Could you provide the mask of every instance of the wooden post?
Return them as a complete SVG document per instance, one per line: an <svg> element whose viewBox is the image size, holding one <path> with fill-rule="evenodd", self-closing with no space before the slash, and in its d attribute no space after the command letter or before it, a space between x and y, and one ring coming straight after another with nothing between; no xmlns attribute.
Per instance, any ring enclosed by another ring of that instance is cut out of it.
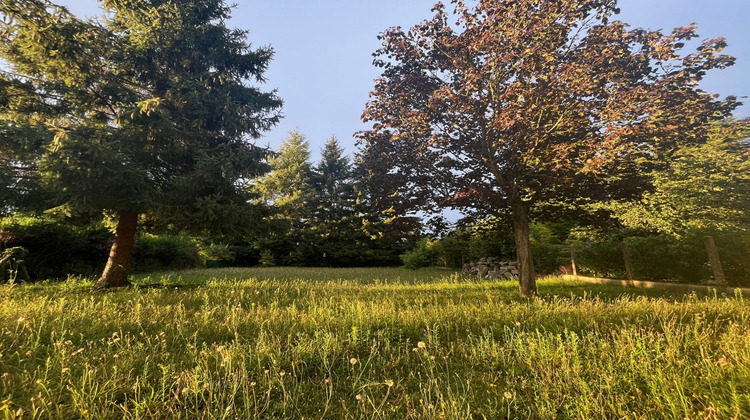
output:
<svg viewBox="0 0 750 420"><path fill-rule="evenodd" d="M627 276L628 280L632 281L634 278L633 272L632 259L631 250L628 244L624 242L622 248L623 255Z"/></svg>
<svg viewBox="0 0 750 420"><path fill-rule="evenodd" d="M578 276L577 272L576 255L576 251L574 245L570 247L571 258L571 262L573 274L573 276L577 278Z"/></svg>
<svg viewBox="0 0 750 420"><path fill-rule="evenodd" d="M713 236L705 236L705 244L706 248L709 258L710 263L713 273L715 282L719 285L726 286L727 282L725 277L718 252L715 243Z"/></svg>

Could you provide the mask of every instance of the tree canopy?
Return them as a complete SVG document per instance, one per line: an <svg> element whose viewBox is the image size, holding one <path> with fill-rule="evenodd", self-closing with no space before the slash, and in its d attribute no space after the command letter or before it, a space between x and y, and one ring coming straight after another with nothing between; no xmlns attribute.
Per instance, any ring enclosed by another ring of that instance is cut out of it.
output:
<svg viewBox="0 0 750 420"><path fill-rule="evenodd" d="M603 184L600 179L616 175L640 161L662 162L677 144L702 141L708 122L725 117L737 106L733 96L723 101L699 89L698 84L708 70L728 67L734 59L720 53L727 44L721 37L702 41L694 53L682 54L684 47L697 36L695 24L676 29L671 33L632 28L610 17L619 12L616 0L552 0L478 1L475 6L453 0L454 14L441 4L434 6L434 17L405 31L394 27L381 34L383 45L375 54L374 64L383 70L363 114L364 121L373 122L372 129L358 133L369 174L387 187L390 200L407 208L428 211L448 207L512 216L520 268L520 293L526 297L535 293L534 267L529 247L529 212L534 203L588 194Z"/></svg>
<svg viewBox="0 0 750 420"><path fill-rule="evenodd" d="M653 231L679 236L693 230L710 231L733 230L750 232L750 142L750 120L736 121L721 121L712 125L705 143L686 145L677 150L669 166L652 171L648 175L653 187L634 202L613 201L599 206L609 210L628 227Z"/></svg>
<svg viewBox="0 0 750 420"><path fill-rule="evenodd" d="M100 280L99 286L127 285L127 270L139 214L163 218L166 222L190 227L209 226L215 231L234 229L239 221L247 221L248 203L238 180L264 172L266 151L249 142L278 122L282 103L274 92L263 92L251 83L260 83L273 51L268 48L252 49L246 41L248 32L225 27L231 9L221 0L177 0L169 1L103 0L104 16L101 21L79 19L65 9L46 0L17 0L0 2L0 57L8 64L0 76L0 134L6 158L1 161L5 192L17 202L33 202L37 208L63 208L67 211L109 211L118 222L118 229L108 265Z"/></svg>

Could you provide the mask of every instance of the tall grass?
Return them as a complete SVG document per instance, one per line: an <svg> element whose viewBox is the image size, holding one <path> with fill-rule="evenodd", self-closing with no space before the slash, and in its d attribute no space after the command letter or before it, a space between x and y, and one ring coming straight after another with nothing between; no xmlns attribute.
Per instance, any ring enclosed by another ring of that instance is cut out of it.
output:
<svg viewBox="0 0 750 420"><path fill-rule="evenodd" d="M73 279L61 284L0 286L0 413L7 418L412 418L416 419L519 418L750 418L750 304L740 296L657 295L656 291L628 292L621 288L567 282L552 277L539 281L541 299L520 300L515 284L465 278L444 270L358 269L296 269L273 267L253 269L194 270L136 279L141 284L160 282L170 287L89 293L90 282Z"/></svg>

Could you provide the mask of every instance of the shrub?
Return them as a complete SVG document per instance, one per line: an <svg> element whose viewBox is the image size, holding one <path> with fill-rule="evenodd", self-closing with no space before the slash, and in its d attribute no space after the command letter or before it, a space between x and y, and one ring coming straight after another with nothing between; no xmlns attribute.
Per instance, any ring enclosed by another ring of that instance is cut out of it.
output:
<svg viewBox="0 0 750 420"><path fill-rule="evenodd" d="M679 237L666 234L651 234L643 232L625 232L625 237L621 234L603 234L591 229L576 229L570 233L569 244L576 246L578 271L585 275L615 278L626 278L622 244L627 243L631 252L634 278L640 280L673 280L691 283L701 283L709 280L713 277L704 242L705 236L710 235L715 239L725 275L729 284L735 286L746 286L750 284L750 234L740 231L725 231L719 232L691 231Z"/></svg>
<svg viewBox="0 0 750 420"><path fill-rule="evenodd" d="M275 266L275 261L272 252L268 249L263 249L265 250L261 251L259 264L265 267Z"/></svg>
<svg viewBox="0 0 750 420"><path fill-rule="evenodd" d="M198 267L203 263L197 246L194 240L188 237L176 235L163 235L141 234L136 238L135 249L133 259L134 263L133 268L133 272L143 272L192 268Z"/></svg>
<svg viewBox="0 0 750 420"><path fill-rule="evenodd" d="M544 273L556 273L561 265L567 265L570 261L569 247L564 244L556 234L550 224L542 223L533 223L530 225L531 247L535 269Z"/></svg>
<svg viewBox="0 0 750 420"><path fill-rule="evenodd" d="M469 242L469 260L476 260L487 257L497 257L503 259L515 259L515 243L512 229L501 225L494 226L490 229L476 229Z"/></svg>
<svg viewBox="0 0 750 420"><path fill-rule="evenodd" d="M532 241L531 247L535 269L538 271L548 274L558 273L560 266L566 265L570 263L570 258L569 247L563 244L545 243L544 242Z"/></svg>
<svg viewBox="0 0 750 420"><path fill-rule="evenodd" d="M32 279L63 279L72 274L87 276L96 275L106 263L112 235L110 231L100 224L77 226L65 223L51 217L37 217L18 215L0 220L0 232L5 232L1 246L6 247L23 247L30 253L23 259Z"/></svg>
<svg viewBox="0 0 750 420"><path fill-rule="evenodd" d="M200 255L204 260L227 261L233 261L235 254L231 249L229 245L220 243L208 243L210 244L200 246Z"/></svg>
<svg viewBox="0 0 750 420"><path fill-rule="evenodd" d="M422 267L426 267L430 265L431 259L436 253L434 249L430 247L431 243L427 237L418 242L414 249L400 256L405 268L415 270Z"/></svg>

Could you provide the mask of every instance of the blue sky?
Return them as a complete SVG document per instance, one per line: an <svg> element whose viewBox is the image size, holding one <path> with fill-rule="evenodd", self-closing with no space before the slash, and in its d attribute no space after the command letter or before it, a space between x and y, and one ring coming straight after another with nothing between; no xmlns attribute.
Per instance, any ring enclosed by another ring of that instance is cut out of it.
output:
<svg viewBox="0 0 750 420"><path fill-rule="evenodd" d="M379 47L378 34L390 26L409 27L431 16L430 10L435 0L234 0L238 5L229 26L250 30L249 41L255 46L273 46L276 55L268 70L266 89L276 89L285 103L284 109L285 119L258 143L277 148L290 130L298 129L309 139L315 160L326 139L335 134L350 154L355 150L353 134L367 127L359 119L379 71L372 66L372 53ZM710 73L702 85L702 89L722 95L750 96L750 0L620 0L621 15L615 17L635 27L670 30L696 21L701 39L724 36L730 45L725 52L737 57L737 64L726 70ZM96 0L59 0L78 15L91 16L100 14ZM750 117L750 105L745 105L736 112L740 117Z"/></svg>

